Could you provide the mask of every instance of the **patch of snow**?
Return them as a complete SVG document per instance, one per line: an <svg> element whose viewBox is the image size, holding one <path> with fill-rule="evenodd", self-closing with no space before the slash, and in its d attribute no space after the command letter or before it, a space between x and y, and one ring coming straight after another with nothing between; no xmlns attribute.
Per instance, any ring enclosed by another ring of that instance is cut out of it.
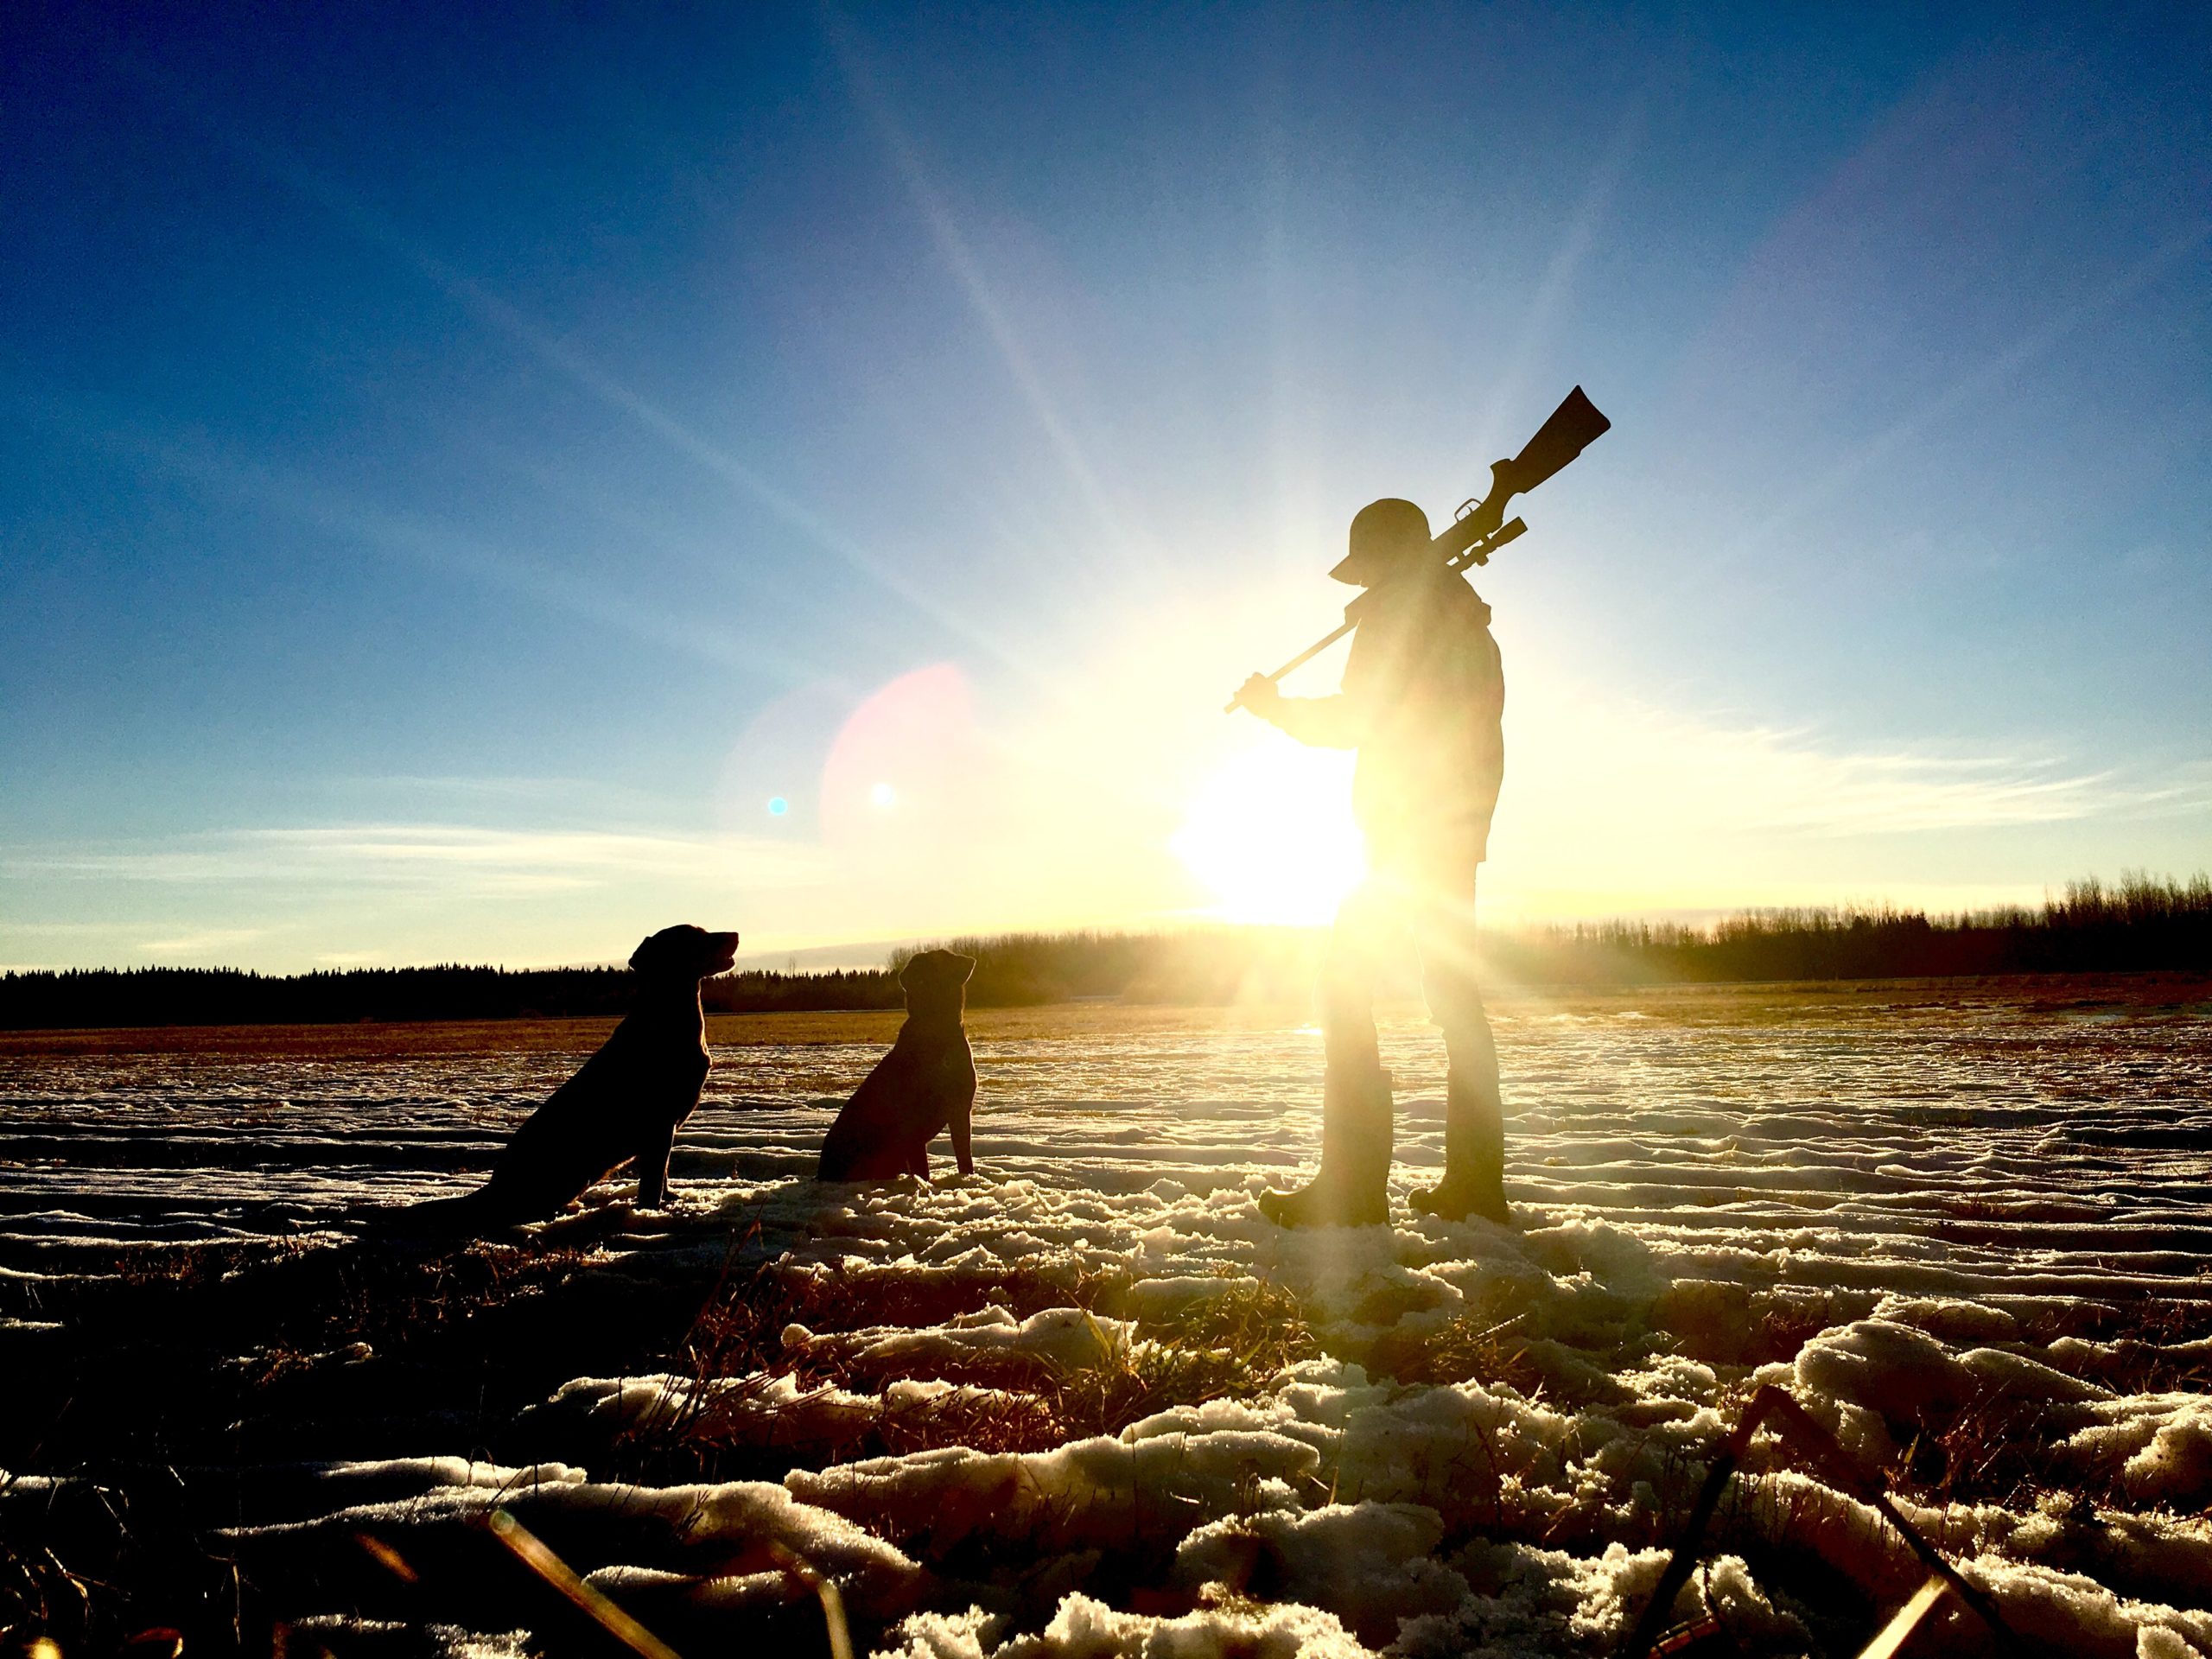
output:
<svg viewBox="0 0 2212 1659"><path fill-rule="evenodd" d="M1009 1359L1030 1361L1051 1370L1070 1372L1099 1366L1129 1350L1134 1326L1128 1322L1099 1317L1077 1306L1047 1309L1019 1320L1008 1309L994 1306L930 1326L876 1326L819 1337L801 1325L791 1325L783 1332L784 1347L798 1356L835 1361L849 1369L880 1376L895 1370L905 1373L982 1361Z"/></svg>
<svg viewBox="0 0 2212 1659"><path fill-rule="evenodd" d="M633 1567L689 1581L731 1558L772 1544L838 1582L856 1608L903 1611L912 1605L922 1574L906 1554L836 1515L798 1501L783 1485L757 1482L664 1487L567 1481L531 1488L442 1484L414 1497L345 1507L309 1520L230 1529L242 1555L277 1583L296 1576L311 1581L333 1554L353 1552L355 1533L365 1530L390 1541L403 1556L449 1553L456 1533L480 1526L494 1509L505 1509L531 1530L557 1538L560 1553L592 1571ZM779 1599L798 1600L811 1593L780 1570L772 1574Z"/></svg>
<svg viewBox="0 0 2212 1659"><path fill-rule="evenodd" d="M933 1554L976 1539L1023 1543L1042 1555L1151 1541L1173 1544L1209 1519L1294 1504L1294 1482L1310 1485L1320 1459L1313 1446L1280 1433L1222 1428L1204 1433L1166 1433L1142 1437L1096 1437L1035 1453L986 1453L958 1446L843 1464L820 1471L793 1470L785 1481L794 1497L891 1536L925 1538Z"/></svg>
<svg viewBox="0 0 2212 1659"><path fill-rule="evenodd" d="M1375 1659L1372 1652L1325 1611L1293 1603L1245 1608L1202 1609L1174 1618L1119 1611L1079 1592L1066 1598L1042 1631L991 1643L991 1623L975 1611L965 1616L923 1615L898 1627L888 1638L900 1645L879 1648L879 1659Z"/></svg>
<svg viewBox="0 0 2212 1659"><path fill-rule="evenodd" d="M2122 1473L2130 1495L2190 1510L2212 1502L2212 1403L2199 1399L2176 1411L2158 1425L2148 1443L2127 1459Z"/></svg>
<svg viewBox="0 0 2212 1659"><path fill-rule="evenodd" d="M1396 1639L1402 1620L1457 1610L1471 1592L1462 1575L1433 1557L1445 1534L1444 1522L1434 1510L1418 1504L1364 1502L1223 1519L1194 1531L1178 1547L1174 1580L1192 1590L1219 1585L1229 1594L1249 1592L1265 1599L1297 1601L1325 1609L1372 1647L1382 1648Z"/></svg>

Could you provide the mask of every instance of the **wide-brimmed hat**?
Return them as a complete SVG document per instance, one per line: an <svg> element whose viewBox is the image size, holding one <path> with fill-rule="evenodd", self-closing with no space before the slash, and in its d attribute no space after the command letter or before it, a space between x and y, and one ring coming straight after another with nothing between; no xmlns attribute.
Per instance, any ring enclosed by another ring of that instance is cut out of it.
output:
<svg viewBox="0 0 2212 1659"><path fill-rule="evenodd" d="M1415 503L1389 497L1372 502L1356 515L1350 528L1348 555L1328 573L1332 578L1355 586L1369 587L1388 574L1409 553L1427 546L1432 539L1426 514Z"/></svg>

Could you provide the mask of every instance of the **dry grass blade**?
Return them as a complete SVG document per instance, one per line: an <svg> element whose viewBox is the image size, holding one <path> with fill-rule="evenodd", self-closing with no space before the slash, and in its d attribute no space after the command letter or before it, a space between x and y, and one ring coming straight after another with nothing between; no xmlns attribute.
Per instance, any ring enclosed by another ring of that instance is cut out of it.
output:
<svg viewBox="0 0 2212 1659"><path fill-rule="evenodd" d="M357 1529L353 1534L353 1540L361 1549L401 1582L411 1586L420 1584L420 1576L399 1551L383 1540L365 1531Z"/></svg>
<svg viewBox="0 0 2212 1659"><path fill-rule="evenodd" d="M1789 1394L1772 1384L1760 1385L1728 1440L1715 1452L1682 1535L1645 1609L1618 1649L1622 1659L1647 1659L1675 1595L1688 1579L1695 1554L1722 1493L1762 1427L1772 1426L1793 1448L1837 1487L1872 1506L1886 1520L1929 1570L1931 1581L1951 1592L1979 1616L2000 1644L2009 1644L2012 1637L1994 1602L1983 1592L1962 1578L1923 1533L1897 1510L1878 1479L1861 1469L1827 1431ZM1907 1636L1928 1610L1923 1606L1903 1634Z"/></svg>
<svg viewBox="0 0 2212 1659"><path fill-rule="evenodd" d="M485 1523L489 1534L535 1573L608 1633L643 1659L681 1659L676 1652L597 1589L586 1583L559 1556L505 1510L493 1510Z"/></svg>
<svg viewBox="0 0 2212 1659"><path fill-rule="evenodd" d="M680 1659L680 1656L606 1595L578 1576L558 1554L505 1510L494 1510L484 1523L492 1535L541 1579L641 1659ZM768 1560L814 1594L822 1608L831 1659L855 1659L842 1595L837 1586L798 1553L772 1540L760 1546ZM370 1542L365 1535L355 1535L365 1546Z"/></svg>
<svg viewBox="0 0 2212 1659"><path fill-rule="evenodd" d="M842 1594L837 1586L791 1549L772 1542L767 1546L770 1554L791 1575L815 1592L823 1611L831 1659L855 1659Z"/></svg>
<svg viewBox="0 0 2212 1659"><path fill-rule="evenodd" d="M1948 1592L1950 1586L1941 1575L1931 1573L1911 1598L1859 1654L1859 1659L1894 1659Z"/></svg>

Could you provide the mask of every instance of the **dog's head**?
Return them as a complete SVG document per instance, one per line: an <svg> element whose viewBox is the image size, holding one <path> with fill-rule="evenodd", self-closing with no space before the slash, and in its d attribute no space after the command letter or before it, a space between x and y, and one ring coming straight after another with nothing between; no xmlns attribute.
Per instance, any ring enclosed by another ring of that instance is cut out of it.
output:
<svg viewBox="0 0 2212 1659"><path fill-rule="evenodd" d="M976 966L976 959L945 950L929 950L915 955L900 971L899 981L909 1012L916 1014L959 1017L964 1003L964 987Z"/></svg>
<svg viewBox="0 0 2212 1659"><path fill-rule="evenodd" d="M735 931L712 932L689 924L668 927L644 939L628 961L630 969L642 976L653 978L696 981L727 971L733 966L741 936Z"/></svg>

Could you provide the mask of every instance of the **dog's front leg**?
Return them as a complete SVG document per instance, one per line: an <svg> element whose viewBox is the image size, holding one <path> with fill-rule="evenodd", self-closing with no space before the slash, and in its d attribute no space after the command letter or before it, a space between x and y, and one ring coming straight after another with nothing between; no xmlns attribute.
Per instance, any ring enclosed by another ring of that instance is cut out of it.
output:
<svg viewBox="0 0 2212 1659"><path fill-rule="evenodd" d="M646 1144L636 1155L637 1185L636 1204L639 1208L657 1210L664 1206L670 1160L676 1128L671 1124L666 1132Z"/></svg>
<svg viewBox="0 0 2212 1659"><path fill-rule="evenodd" d="M972 1095L969 1100L957 1106L950 1117L948 1130L959 1173L964 1176L974 1174L971 1137L972 1118Z"/></svg>

